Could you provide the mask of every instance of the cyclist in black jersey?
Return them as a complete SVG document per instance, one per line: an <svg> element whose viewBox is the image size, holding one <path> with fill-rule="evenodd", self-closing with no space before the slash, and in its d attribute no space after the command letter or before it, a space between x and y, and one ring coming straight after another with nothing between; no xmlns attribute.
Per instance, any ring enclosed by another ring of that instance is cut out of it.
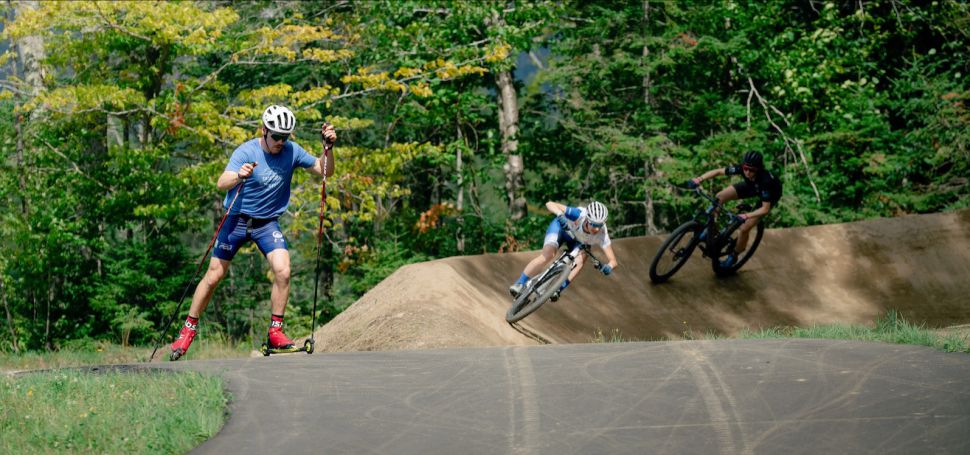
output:
<svg viewBox="0 0 970 455"><path fill-rule="evenodd" d="M721 203L738 199L759 198L759 203L752 212L739 214L739 221L743 221L734 253L730 255L723 261L722 265L727 268L733 266L739 256L747 247L749 231L756 226L761 218L769 213L772 208L778 204L782 194L782 185L779 179L765 169L762 155L756 151L748 151L743 156L741 163L723 168L713 169L687 182L688 187L695 188L703 181L717 176L728 175L726 176L741 175L743 179L720 191L716 196Z"/></svg>

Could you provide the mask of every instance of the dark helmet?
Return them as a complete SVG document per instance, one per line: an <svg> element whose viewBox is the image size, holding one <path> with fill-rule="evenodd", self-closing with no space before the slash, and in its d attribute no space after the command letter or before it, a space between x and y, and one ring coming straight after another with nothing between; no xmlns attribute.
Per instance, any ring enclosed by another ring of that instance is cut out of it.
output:
<svg viewBox="0 0 970 455"><path fill-rule="evenodd" d="M755 151L748 151L743 155L742 164L761 169L764 167L763 157L759 152Z"/></svg>

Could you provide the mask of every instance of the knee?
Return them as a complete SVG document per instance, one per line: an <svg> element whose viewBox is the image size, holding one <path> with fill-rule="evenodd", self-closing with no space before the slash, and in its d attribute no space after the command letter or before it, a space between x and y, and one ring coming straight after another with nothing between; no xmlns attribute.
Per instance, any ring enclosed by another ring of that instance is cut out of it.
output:
<svg viewBox="0 0 970 455"><path fill-rule="evenodd" d="M217 265L211 265L208 269L204 277L206 284L211 287L215 286L223 279L226 274L226 270L222 267Z"/></svg>
<svg viewBox="0 0 970 455"><path fill-rule="evenodd" d="M282 284L288 284L290 280L291 275L291 271L289 266L288 266L278 268L275 272L275 282Z"/></svg>

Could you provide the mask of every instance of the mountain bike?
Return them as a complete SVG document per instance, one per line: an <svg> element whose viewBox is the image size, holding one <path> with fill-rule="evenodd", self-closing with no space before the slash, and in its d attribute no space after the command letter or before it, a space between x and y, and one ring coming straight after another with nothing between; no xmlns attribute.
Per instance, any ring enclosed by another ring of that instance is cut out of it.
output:
<svg viewBox="0 0 970 455"><path fill-rule="evenodd" d="M576 246L569 250L565 250L541 273L526 282L522 292L515 298L512 305L507 312L506 317L507 322L512 323L519 321L535 311L551 298L554 293L559 290L562 284L576 266L576 261L581 253L585 253L592 262L594 268L600 270L604 264L592 254L590 246L578 241ZM568 223L561 223L572 238L576 238L575 233Z"/></svg>
<svg viewBox="0 0 970 455"><path fill-rule="evenodd" d="M736 272L752 257L760 244L764 234L764 223L758 223L750 244L731 266L725 267L723 263L727 256L734 252L740 228L744 221L735 212L728 209L715 198L698 187L692 190L699 196L710 202L706 209L699 210L693 218L676 228L662 243L651 263L649 274L651 281L655 283L663 283L671 277L685 264L696 248L700 249L705 257L710 259L714 273L719 276L726 276ZM737 211L751 211L751 205L743 203L737 206Z"/></svg>

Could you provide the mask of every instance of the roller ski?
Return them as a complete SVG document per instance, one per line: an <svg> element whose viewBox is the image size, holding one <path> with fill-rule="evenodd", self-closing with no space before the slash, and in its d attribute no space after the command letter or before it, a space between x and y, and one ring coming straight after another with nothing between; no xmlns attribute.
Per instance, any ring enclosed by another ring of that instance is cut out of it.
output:
<svg viewBox="0 0 970 455"><path fill-rule="evenodd" d="M314 351L314 341L309 339L304 342L303 346L290 345L285 347L270 347L267 342L262 344L259 351L264 356L269 356L273 354L279 354L303 352L311 355Z"/></svg>
<svg viewBox="0 0 970 455"><path fill-rule="evenodd" d="M267 342L263 343L260 348L260 352L265 356L269 356L273 354L305 352L312 355L314 348L314 340L310 339L306 340L303 345L299 347L282 332L282 320L276 320L274 316L268 335Z"/></svg>

